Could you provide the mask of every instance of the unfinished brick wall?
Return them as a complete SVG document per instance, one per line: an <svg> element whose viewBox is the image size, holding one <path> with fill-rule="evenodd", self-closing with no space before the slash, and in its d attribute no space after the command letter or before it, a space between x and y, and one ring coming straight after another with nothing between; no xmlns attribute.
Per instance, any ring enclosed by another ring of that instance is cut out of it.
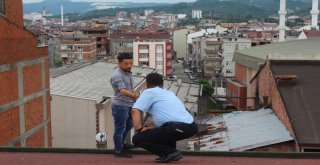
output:
<svg viewBox="0 0 320 165"><path fill-rule="evenodd" d="M22 4L22 0L5 0L6 10L5 15L0 16L0 89L0 146L30 147L51 147L50 101L49 98L49 73L48 52L47 47L37 47L37 38L23 27ZM44 120L44 112L46 112L47 118ZM19 137L24 140L19 141ZM46 140L49 144L44 144ZM29 130L31 135L29 136L28 132Z"/></svg>
<svg viewBox="0 0 320 165"><path fill-rule="evenodd" d="M241 84L245 85L246 81L247 82L246 78L247 80L247 68L244 66L237 63L236 62L235 70L235 74L236 82L240 83Z"/></svg>
<svg viewBox="0 0 320 165"><path fill-rule="evenodd" d="M295 143L292 141L288 142L285 142L276 144L263 147L257 148L250 150L248 151L252 151L267 152L294 152L295 150Z"/></svg>
<svg viewBox="0 0 320 165"><path fill-rule="evenodd" d="M266 105L271 105L272 109L277 116L280 120L285 126L292 136L294 136L294 132L291 125L289 118L287 114L285 106L282 99L279 91L278 91L276 83L271 70L270 69L270 61L267 61L266 65L264 67L260 72L258 76L252 83L252 84L256 84L258 80L259 84L259 94L260 98L264 97L268 98L266 100ZM261 103L261 98L260 101Z"/></svg>

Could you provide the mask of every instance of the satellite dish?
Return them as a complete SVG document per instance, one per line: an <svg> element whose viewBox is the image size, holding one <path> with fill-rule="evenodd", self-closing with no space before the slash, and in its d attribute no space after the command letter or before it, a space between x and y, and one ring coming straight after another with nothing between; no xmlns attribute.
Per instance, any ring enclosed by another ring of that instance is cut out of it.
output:
<svg viewBox="0 0 320 165"><path fill-rule="evenodd" d="M107 137L108 138L106 133L101 133L101 132L96 135L96 140L99 142L106 142L107 141Z"/></svg>

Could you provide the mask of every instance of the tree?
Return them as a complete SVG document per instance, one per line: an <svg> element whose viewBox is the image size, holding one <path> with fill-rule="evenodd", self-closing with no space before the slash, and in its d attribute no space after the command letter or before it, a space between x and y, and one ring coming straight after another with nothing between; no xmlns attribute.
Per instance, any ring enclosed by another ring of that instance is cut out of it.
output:
<svg viewBox="0 0 320 165"><path fill-rule="evenodd" d="M214 93L214 89L213 88L209 82L210 81L205 80L201 80L200 82L199 80L199 84L200 86L203 85L202 92L203 96L210 96Z"/></svg>

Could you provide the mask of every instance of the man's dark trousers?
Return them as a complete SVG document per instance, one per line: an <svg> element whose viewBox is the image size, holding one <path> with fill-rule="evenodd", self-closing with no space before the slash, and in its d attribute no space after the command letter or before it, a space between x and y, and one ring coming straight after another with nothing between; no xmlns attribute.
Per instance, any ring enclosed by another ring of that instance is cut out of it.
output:
<svg viewBox="0 0 320 165"><path fill-rule="evenodd" d="M167 155L177 151L176 148L176 141L177 141L188 138L196 134L198 130L197 126L195 123L189 124L177 122L170 122L163 124L161 127L152 129L147 131L136 134L133 138L133 143L137 146L145 149L154 154L159 156L159 157Z"/></svg>

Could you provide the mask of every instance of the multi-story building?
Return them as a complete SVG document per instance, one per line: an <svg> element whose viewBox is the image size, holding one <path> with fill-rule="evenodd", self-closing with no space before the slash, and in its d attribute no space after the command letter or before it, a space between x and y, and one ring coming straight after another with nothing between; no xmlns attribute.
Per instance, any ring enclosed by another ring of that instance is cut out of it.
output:
<svg viewBox="0 0 320 165"><path fill-rule="evenodd" d="M96 38L91 36L87 36L82 34L75 34L73 35L67 35L61 36L60 43L61 48L60 53L61 51L61 56L65 63L75 63L79 62L92 61L96 60Z"/></svg>
<svg viewBox="0 0 320 165"><path fill-rule="evenodd" d="M206 78L211 79L216 73L220 73L223 68L223 63L222 65L223 58L222 54L223 52L222 48L223 40L222 42L221 38L203 38L201 41L201 53L204 58L203 67L203 74Z"/></svg>
<svg viewBox="0 0 320 165"><path fill-rule="evenodd" d="M187 29L180 29L173 32L173 48L175 56L175 58L182 59L182 58L186 58L187 54L187 34L191 32L191 30Z"/></svg>
<svg viewBox="0 0 320 165"><path fill-rule="evenodd" d="M109 34L109 30L104 27L91 27L93 28L89 28L81 29L84 35L96 37L96 53L97 59L102 59L108 56L109 52L109 39L108 41Z"/></svg>
<svg viewBox="0 0 320 165"><path fill-rule="evenodd" d="M38 148L45 147L52 147L51 121L49 75L48 46L38 47L37 38L34 34L29 31L25 30L23 18L22 0L0 0L0 55L0 126L0 147L34 147Z"/></svg>
<svg viewBox="0 0 320 165"><path fill-rule="evenodd" d="M171 39L171 35L168 33L157 32L149 33L136 32L134 33L115 33L110 35L110 40L109 44L110 50L110 54L111 58L116 59L116 56L121 52L125 52L133 54L133 42L136 41L142 41L146 40L152 42L162 42L164 41L169 42Z"/></svg>
<svg viewBox="0 0 320 165"><path fill-rule="evenodd" d="M138 41L133 43L133 49L134 65L137 66L145 66L151 68L156 69L158 73L163 75L169 78L172 74L172 43L170 42L162 41L164 42L159 42L141 41L143 42Z"/></svg>
<svg viewBox="0 0 320 165"><path fill-rule="evenodd" d="M201 19L202 17L202 10L192 10L192 18L195 19Z"/></svg>
<svg viewBox="0 0 320 165"><path fill-rule="evenodd" d="M60 50L60 40L57 36L51 35L48 40L48 47L49 61L50 67L55 67L58 61L61 61Z"/></svg>
<svg viewBox="0 0 320 165"><path fill-rule="evenodd" d="M202 64L204 59L205 58L201 56L201 37L196 37L192 39L192 44L190 45L191 49L189 51L190 53L188 58L191 62L191 66L190 66L192 71L195 72L202 72Z"/></svg>
<svg viewBox="0 0 320 165"><path fill-rule="evenodd" d="M250 48L252 43L251 39L239 38L231 37L227 39L223 39L223 52L222 56L224 57L222 63L223 67L222 72L224 77L234 77L235 75L235 61L234 63L233 58L235 51L238 51L246 48Z"/></svg>

